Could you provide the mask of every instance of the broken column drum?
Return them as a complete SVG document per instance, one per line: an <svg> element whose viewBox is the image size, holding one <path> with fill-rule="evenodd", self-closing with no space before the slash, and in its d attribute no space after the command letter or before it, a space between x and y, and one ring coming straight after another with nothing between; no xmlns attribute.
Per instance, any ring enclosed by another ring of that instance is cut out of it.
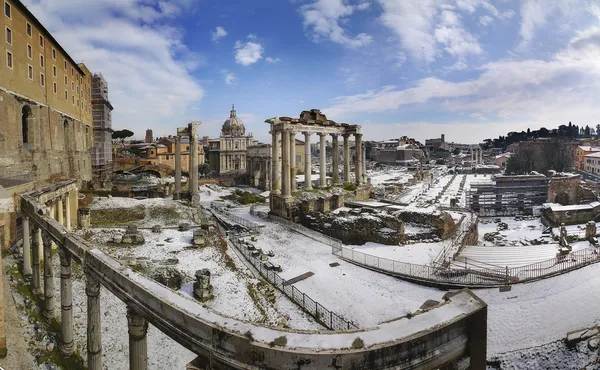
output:
<svg viewBox="0 0 600 370"><path fill-rule="evenodd" d="M210 282L211 272L207 269L203 269L201 270L197 270L195 274L196 281L193 285L194 296L200 300L207 300L213 298L213 288Z"/></svg>

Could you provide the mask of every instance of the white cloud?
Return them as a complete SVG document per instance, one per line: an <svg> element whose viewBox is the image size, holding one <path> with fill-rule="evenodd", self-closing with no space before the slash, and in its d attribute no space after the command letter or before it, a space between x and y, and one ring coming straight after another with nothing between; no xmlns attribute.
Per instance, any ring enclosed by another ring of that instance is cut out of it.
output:
<svg viewBox="0 0 600 370"><path fill-rule="evenodd" d="M212 41L216 42L220 39L226 37L228 34L226 30L222 27L221 26L217 26L215 30L211 33L212 35Z"/></svg>
<svg viewBox="0 0 600 370"><path fill-rule="evenodd" d="M258 37L254 34L250 34L246 37L250 40L256 40L257 38Z"/></svg>
<svg viewBox="0 0 600 370"><path fill-rule="evenodd" d="M463 58L470 54L476 55L481 53L482 51L478 41L472 34L463 27L459 17L455 12L448 10L444 10L440 16L441 20L434 32L437 41L446 47L443 49L450 54L460 58Z"/></svg>
<svg viewBox="0 0 600 370"><path fill-rule="evenodd" d="M266 62L271 63L278 63L282 60L280 58L276 58L268 57L264 60L266 60Z"/></svg>
<svg viewBox="0 0 600 370"><path fill-rule="evenodd" d="M455 63L455 64L448 68L446 69L454 71L459 70L463 70L467 68L468 66L464 61L460 60Z"/></svg>
<svg viewBox="0 0 600 370"><path fill-rule="evenodd" d="M347 47L354 48L362 47L372 42L372 37L362 32L354 37L348 36L340 24L346 22L349 16L353 14L355 10L364 10L368 8L370 3L362 3L356 6L350 5L346 5L343 0L317 0L310 4L304 5L300 8L300 12L304 18L303 22L305 29L310 29L314 41L318 42L323 39L327 39L333 42Z"/></svg>
<svg viewBox="0 0 600 370"><path fill-rule="evenodd" d="M253 42L249 42L243 43L237 40L234 46L235 52L235 57L236 63L246 66L253 64L257 62L262 58L262 54L264 50L261 44Z"/></svg>
<svg viewBox="0 0 600 370"><path fill-rule="evenodd" d="M201 57L191 52L183 42L183 33L169 24L174 16L187 9L184 1L155 1L153 7L146 1L142 2L131 0L102 0L81 2L77 0L24 0L28 7L76 61L83 61L92 72L101 72L108 82L110 98L115 109L112 116L114 128L128 127L140 137L147 125L154 125L158 131L164 122L184 122L195 118L190 106L203 97L205 93L190 73L201 64Z"/></svg>
<svg viewBox="0 0 600 370"><path fill-rule="evenodd" d="M237 80L237 79L233 73L227 73L224 78L225 82L227 85L231 85L235 83Z"/></svg>
<svg viewBox="0 0 600 370"><path fill-rule="evenodd" d="M490 16L484 15L486 16L481 16L479 19L480 24L484 25L482 26L487 26L493 23L495 19Z"/></svg>
<svg viewBox="0 0 600 370"><path fill-rule="evenodd" d="M559 16L561 21L567 23L576 22L576 15L589 11L592 5L595 0L554 0L550 1L544 0L522 0L520 9L521 21L520 29L519 33L522 39L517 50L527 50L534 39L537 31L546 25L549 18L554 15Z"/></svg>
<svg viewBox="0 0 600 370"><path fill-rule="evenodd" d="M356 6L356 9L359 10L365 10L370 8L371 3L367 2L363 2Z"/></svg>
<svg viewBox="0 0 600 370"><path fill-rule="evenodd" d="M437 56L436 40L433 33L436 17L442 3L440 0L378 0L383 10L381 17L382 23L393 31L399 37L403 47L408 50L413 58L427 62L433 62Z"/></svg>
<svg viewBox="0 0 600 370"><path fill-rule="evenodd" d="M480 74L476 79L460 82L453 82L431 77L419 80L411 88L399 89L393 86L385 86L378 90L371 90L361 94L338 97L330 108L324 110L328 115L342 119L352 117L359 113L393 111L405 105L427 104L428 109L439 109L456 113L462 113L518 119L526 119L534 124L551 126L570 121L577 122L590 122L600 115L600 107L597 103L597 97L600 93L600 42L600 26L594 26L574 36L563 50L549 61L539 60L503 60L485 64L480 69Z"/></svg>

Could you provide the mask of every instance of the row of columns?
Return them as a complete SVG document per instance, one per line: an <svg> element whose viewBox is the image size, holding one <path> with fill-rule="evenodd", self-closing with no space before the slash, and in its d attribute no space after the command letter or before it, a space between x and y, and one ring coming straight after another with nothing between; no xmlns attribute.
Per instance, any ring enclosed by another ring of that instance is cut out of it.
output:
<svg viewBox="0 0 600 370"><path fill-rule="evenodd" d="M279 131L271 130L272 138L272 193L287 197L291 196L291 193L297 190L296 176L297 172L296 165L295 137L296 132L290 129L286 129ZM362 145L362 134L355 134L355 178L358 185L364 184L364 156ZM318 133L320 138L319 177L319 188L327 187L326 169L327 164L326 157L326 133ZM311 132L303 132L305 141L305 154L304 169L305 181L304 188L308 190L312 189L310 137ZM340 181L339 166L339 134L331 134L332 138L332 180L334 185L338 185ZM350 159L349 134L343 134L343 182L350 182Z"/></svg>
<svg viewBox="0 0 600 370"><path fill-rule="evenodd" d="M39 295L43 294L43 317L50 319L55 316L53 259L52 252L55 242L49 233L43 232L37 224L30 224L30 220L27 216L23 216L23 272L25 276L31 276L31 287L34 294ZM72 258L69 251L62 245L58 245L58 252L60 260L60 284L61 336L58 350L65 356L73 355L75 348L73 337L72 276ZM102 370L101 321L100 296L100 281L91 273L86 271L87 319L87 354L88 370ZM130 370L147 370L147 342L146 338L148 323L145 318L132 309L128 308L127 315L129 330L129 348ZM54 218L69 231L71 227L70 215L77 212L70 212L69 201L66 201L67 212L65 217L61 217L62 205L61 199L55 205L50 207L47 216ZM44 269L43 274L43 292L41 284L42 274L40 260L43 256Z"/></svg>
<svg viewBox="0 0 600 370"><path fill-rule="evenodd" d="M471 148L471 163L474 164L483 164L483 149L479 148Z"/></svg>

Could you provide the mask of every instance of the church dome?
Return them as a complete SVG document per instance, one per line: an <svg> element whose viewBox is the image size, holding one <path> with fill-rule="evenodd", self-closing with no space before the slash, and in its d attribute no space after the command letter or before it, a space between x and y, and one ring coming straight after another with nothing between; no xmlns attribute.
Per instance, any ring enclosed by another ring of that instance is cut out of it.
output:
<svg viewBox="0 0 600 370"><path fill-rule="evenodd" d="M230 117L224 123L222 127L222 136L245 136L245 127L243 121L237 117L237 114L234 106L232 106L232 110L230 112Z"/></svg>

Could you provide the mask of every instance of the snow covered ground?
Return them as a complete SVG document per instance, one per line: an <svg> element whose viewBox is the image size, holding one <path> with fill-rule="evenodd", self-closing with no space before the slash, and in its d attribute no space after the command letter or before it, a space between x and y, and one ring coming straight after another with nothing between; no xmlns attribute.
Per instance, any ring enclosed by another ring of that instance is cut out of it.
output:
<svg viewBox="0 0 600 370"><path fill-rule="evenodd" d="M406 168L392 167L385 167L381 170L367 170L366 174L371 180L371 184L375 186L384 184L386 183L403 184L413 177L413 174L408 172Z"/></svg>
<svg viewBox="0 0 600 370"><path fill-rule="evenodd" d="M361 246L351 245L345 245L347 247L366 254L388 259L422 265L430 265L431 263L444 247L445 243L443 242L431 243L419 243L396 246L392 246L369 242Z"/></svg>

